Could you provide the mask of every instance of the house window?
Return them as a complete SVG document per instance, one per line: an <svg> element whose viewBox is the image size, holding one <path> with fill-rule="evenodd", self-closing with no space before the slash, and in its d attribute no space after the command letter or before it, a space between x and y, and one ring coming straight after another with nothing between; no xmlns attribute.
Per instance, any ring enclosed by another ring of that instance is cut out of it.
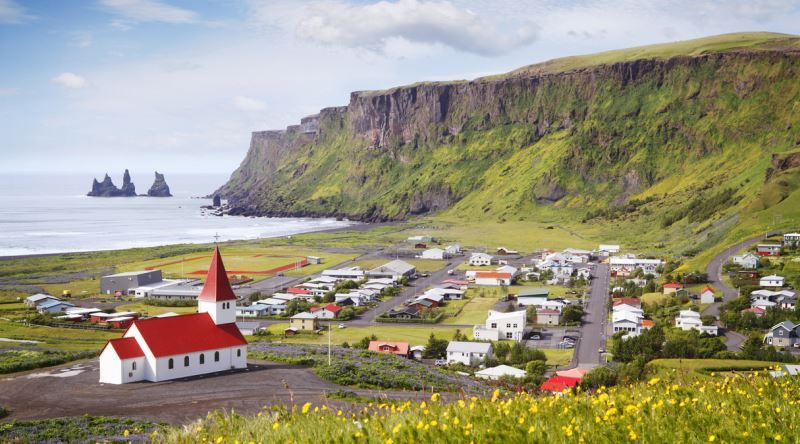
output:
<svg viewBox="0 0 800 444"><path fill-rule="evenodd" d="M512 339L513 337L513 333L511 332L507 332L506 334L506 338L508 339Z"/></svg>
<svg viewBox="0 0 800 444"><path fill-rule="evenodd" d="M511 326L511 324L509 323L507 323L507 328L510 328Z"/></svg>
<svg viewBox="0 0 800 444"><path fill-rule="evenodd" d="M237 349L237 357L241 357L241 349Z"/></svg>
<svg viewBox="0 0 800 444"><path fill-rule="evenodd" d="M199 357L199 362L201 365L204 364L204 354L201 353Z"/></svg>
<svg viewBox="0 0 800 444"><path fill-rule="evenodd" d="M186 356L184 358L184 366L187 367L189 366L189 358L190 357Z"/></svg>
<svg viewBox="0 0 800 444"><path fill-rule="evenodd" d="M518 324L513 324L513 327L516 328L518 327Z"/></svg>
<svg viewBox="0 0 800 444"><path fill-rule="evenodd" d="M497 328L497 324L495 323L491 323L491 328L493 329Z"/></svg>
<svg viewBox="0 0 800 444"><path fill-rule="evenodd" d="M214 361L217 362L219 361L219 351L216 351L214 355Z"/></svg>
<svg viewBox="0 0 800 444"><path fill-rule="evenodd" d="M132 370L136 370L136 363L134 360L132 363Z"/></svg>
<svg viewBox="0 0 800 444"><path fill-rule="evenodd" d="M174 365L174 362L172 358L171 357L168 361L168 369L173 369Z"/></svg>

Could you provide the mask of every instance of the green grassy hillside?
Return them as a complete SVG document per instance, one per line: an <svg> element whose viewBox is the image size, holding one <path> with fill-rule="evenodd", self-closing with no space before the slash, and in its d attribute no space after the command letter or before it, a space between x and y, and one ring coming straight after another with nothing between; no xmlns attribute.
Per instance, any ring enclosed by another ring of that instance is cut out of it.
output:
<svg viewBox="0 0 800 444"><path fill-rule="evenodd" d="M222 190L241 214L348 216L364 220L399 219L434 214L440 223L495 224L523 223L562 227L591 243L605 238L653 250L692 254L776 225L792 226L797 223L800 177L793 163L776 167L772 156L787 157L800 149L800 128L796 118L800 109L800 38L779 34L738 34L561 59L527 67L502 76L455 83L424 83L380 92L354 93L349 106L321 112L315 137L300 137L293 128L263 144L254 143L247 158Z"/></svg>

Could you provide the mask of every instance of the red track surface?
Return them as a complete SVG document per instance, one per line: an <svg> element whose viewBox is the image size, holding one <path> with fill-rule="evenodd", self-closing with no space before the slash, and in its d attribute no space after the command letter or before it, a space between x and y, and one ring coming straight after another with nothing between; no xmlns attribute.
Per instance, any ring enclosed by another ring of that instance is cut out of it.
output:
<svg viewBox="0 0 800 444"><path fill-rule="evenodd" d="M249 270L228 270L226 274L251 274L260 275L275 274L281 272L308 265L308 258L303 256L301 260L288 264L270 269L257 271ZM180 260L162 263L147 267L145 267L145 270L151 270L184 262L193 261L210 257L210 255L205 256L196 256ZM208 270L196 270L188 273L192 275L206 275ZM258 254L253 257L260 257L265 256L265 254ZM291 256L269 256L272 257L293 257Z"/></svg>

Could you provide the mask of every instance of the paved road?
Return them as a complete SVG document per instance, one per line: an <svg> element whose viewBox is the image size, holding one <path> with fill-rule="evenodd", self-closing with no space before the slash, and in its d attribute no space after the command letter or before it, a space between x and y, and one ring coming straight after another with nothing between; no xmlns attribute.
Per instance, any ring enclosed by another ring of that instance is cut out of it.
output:
<svg viewBox="0 0 800 444"><path fill-rule="evenodd" d="M323 395L340 389L345 389L363 396L421 400L428 396L424 392L367 390L340 386L320 380L311 370L299 366L261 361L249 362L248 369L155 383L145 382L120 385L98 384L99 368L97 359L62 366L9 375L0 378L0 404L12 411L9 420L88 415L104 415L128 417L181 424L204 417L208 411L219 409L233 410L242 414L254 414L267 404L300 405L306 402L346 407L347 402L323 400Z"/></svg>
<svg viewBox="0 0 800 444"><path fill-rule="evenodd" d="M723 301L712 304L705 309L703 315L719 316L719 308L722 303L735 299L738 295L738 291L725 285L722 279L722 266L727 261L738 251L749 247L763 240L766 237L762 235L743 241L732 246L720 253L711 260L706 270L711 285L723 292ZM776 230L767 233L767 236L783 233L781 231Z"/></svg>
<svg viewBox="0 0 800 444"><path fill-rule="evenodd" d="M609 267L605 264L599 264L595 266L590 295L583 321L581 338L577 345L575 353L577 357L577 365L581 367L592 367L600 364L599 348L605 348L606 343L607 309L609 286Z"/></svg>

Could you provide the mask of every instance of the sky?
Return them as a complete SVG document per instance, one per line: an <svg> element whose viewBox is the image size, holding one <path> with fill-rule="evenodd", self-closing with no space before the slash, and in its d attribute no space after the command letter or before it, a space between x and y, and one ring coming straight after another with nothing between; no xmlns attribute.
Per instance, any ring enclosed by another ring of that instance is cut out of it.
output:
<svg viewBox="0 0 800 444"><path fill-rule="evenodd" d="M325 107L347 105L351 91L379 89L426 80L471 79L558 57L741 31L799 32L800 0L529 0L464 1L460 0L309 1L299 0L0 0L0 174L71 172L98 175L108 172L120 182L122 170L174 173L231 173L247 152L251 131L284 128Z"/></svg>

